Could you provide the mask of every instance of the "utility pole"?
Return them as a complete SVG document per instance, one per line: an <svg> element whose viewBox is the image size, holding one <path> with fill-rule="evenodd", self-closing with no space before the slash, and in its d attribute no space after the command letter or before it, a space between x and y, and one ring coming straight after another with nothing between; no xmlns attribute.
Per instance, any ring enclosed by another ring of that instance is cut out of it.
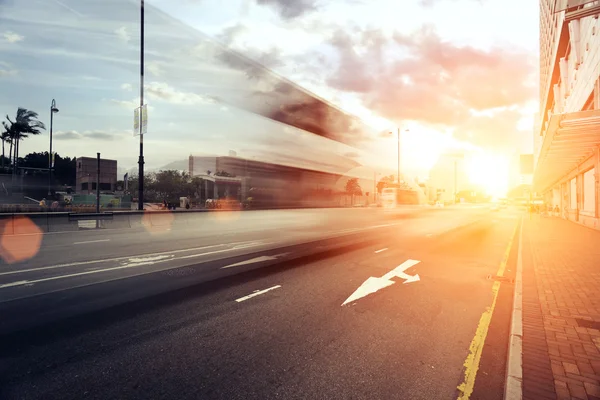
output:
<svg viewBox="0 0 600 400"><path fill-rule="evenodd" d="M458 195L457 188L457 164L458 162L456 158L454 161L454 202L456 205L457 201L457 193Z"/></svg>
<svg viewBox="0 0 600 400"><path fill-rule="evenodd" d="M97 153L97 177L96 181L97 185L96 192L97 199L96 200L96 213L100 213L100 153Z"/></svg>
<svg viewBox="0 0 600 400"><path fill-rule="evenodd" d="M400 137L401 131L399 127L397 128L398 134L398 161L397 159L398 164L397 168L398 184L400 188L400 168L401 170L400 163L401 163L400 156Z"/></svg>
<svg viewBox="0 0 600 400"><path fill-rule="evenodd" d="M140 13L141 21L140 38L141 42L140 51L140 111L139 116L140 120L139 127L140 131L139 152L139 158L138 162L139 166L138 179L138 210L144 210L144 164L143 141L143 129L142 125L143 120L144 90L144 0L141 0L141 4Z"/></svg>
<svg viewBox="0 0 600 400"><path fill-rule="evenodd" d="M377 175L375 170L374 173L374 190L373 188L374 203L378 202L377 201L376 194L377 196L377 188L376 175Z"/></svg>
<svg viewBox="0 0 600 400"><path fill-rule="evenodd" d="M51 102L50 113L50 134L49 153L48 176L48 196L51 196L53 165L53 152L52 148L53 134L53 117L54 113L58 113L58 109L56 106L56 102L53 98Z"/></svg>

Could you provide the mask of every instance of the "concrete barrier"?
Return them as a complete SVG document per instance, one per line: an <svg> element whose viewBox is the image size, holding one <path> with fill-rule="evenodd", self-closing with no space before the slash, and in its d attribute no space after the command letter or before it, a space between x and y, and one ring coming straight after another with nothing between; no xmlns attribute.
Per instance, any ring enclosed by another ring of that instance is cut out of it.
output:
<svg viewBox="0 0 600 400"><path fill-rule="evenodd" d="M0 234L5 235L12 235L14 234L14 230L13 215L11 214L3 214L5 215L0 215Z"/></svg>
<svg viewBox="0 0 600 400"><path fill-rule="evenodd" d="M68 213L46 213L48 228L48 232L62 232L75 231L79 230L79 226L77 222L70 219Z"/></svg>
<svg viewBox="0 0 600 400"><path fill-rule="evenodd" d="M142 222L144 216L144 212L140 212L134 211L136 212L130 212L126 214L122 215L123 216L127 216L129 223L130 228L137 229L143 228L144 226ZM118 219L121 215L116 214Z"/></svg>
<svg viewBox="0 0 600 400"><path fill-rule="evenodd" d="M13 214L12 218L13 220L13 234L17 235L22 234L28 234L37 233L40 232L32 228L34 227L29 223L27 223L27 219L28 220L34 223L41 232L49 232L48 218L47 213L36 213L32 214Z"/></svg>
<svg viewBox="0 0 600 400"><path fill-rule="evenodd" d="M98 218L94 218L95 213L82 214L65 212L0 214L0 232L5 235L30 234L36 232L62 232L77 231L81 229L96 229L96 219L99 228L108 229L144 229L150 231L158 231L181 226L206 226L209 230L209 226L215 223L228 226L234 229L237 223L260 223L265 217L259 210L255 210L258 214L244 211L218 210L191 210L179 209L175 210L140 211L136 210L107 213L103 212ZM291 208L285 210L285 215L279 214L274 217L278 219L294 218L300 225L309 224L316 222L334 225L346 221L350 216L352 220L370 222L390 218L388 210L379 208ZM423 213L445 211L432 207L420 207L416 206L403 209L389 209L389 213L396 214L397 218L411 218ZM23 221L33 222L37 228L30 224Z"/></svg>
<svg viewBox="0 0 600 400"><path fill-rule="evenodd" d="M131 228L130 218L131 216L127 214L114 214L112 218L100 221L100 227L106 229L124 229Z"/></svg>

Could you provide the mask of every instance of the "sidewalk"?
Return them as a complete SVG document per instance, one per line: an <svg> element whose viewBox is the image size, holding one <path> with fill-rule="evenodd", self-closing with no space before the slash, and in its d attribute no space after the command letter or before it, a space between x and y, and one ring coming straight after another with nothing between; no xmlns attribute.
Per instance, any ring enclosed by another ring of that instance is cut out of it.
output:
<svg viewBox="0 0 600 400"><path fill-rule="evenodd" d="M523 399L539 400L548 399L600 399L600 232L558 218L534 216L532 220L525 216L523 230L523 349Z"/></svg>

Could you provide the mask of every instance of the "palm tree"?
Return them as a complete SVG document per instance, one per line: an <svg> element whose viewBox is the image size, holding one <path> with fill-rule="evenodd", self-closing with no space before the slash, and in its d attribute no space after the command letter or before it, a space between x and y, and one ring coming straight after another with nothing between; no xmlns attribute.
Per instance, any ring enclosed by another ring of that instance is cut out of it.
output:
<svg viewBox="0 0 600 400"><path fill-rule="evenodd" d="M11 142L11 134L10 127L4 120L2 123L4 130L0 135L0 139L2 142L2 158L1 165L3 171L5 166L5 164L4 166L5 158L5 143L7 142Z"/></svg>
<svg viewBox="0 0 600 400"><path fill-rule="evenodd" d="M15 120L13 122L7 114L6 118L10 124L3 123L6 131L9 132L9 136L11 141L11 146L10 150L12 159L12 149L14 144L13 171L18 167L19 144L22 139L26 138L30 135L36 135L41 134L42 130L45 130L45 125L38 120L38 113L21 107L18 107Z"/></svg>

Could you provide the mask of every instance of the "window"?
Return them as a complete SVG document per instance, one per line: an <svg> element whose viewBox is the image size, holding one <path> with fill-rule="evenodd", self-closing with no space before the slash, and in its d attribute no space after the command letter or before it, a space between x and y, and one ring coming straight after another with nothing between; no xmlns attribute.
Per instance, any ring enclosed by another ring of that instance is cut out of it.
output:
<svg viewBox="0 0 600 400"><path fill-rule="evenodd" d="M82 183L81 186L81 190L87 190L88 188L88 183L86 182L84 183Z"/></svg>
<svg viewBox="0 0 600 400"><path fill-rule="evenodd" d="M589 212L595 212L596 199L595 180L595 169L593 168L583 174L583 210Z"/></svg>

